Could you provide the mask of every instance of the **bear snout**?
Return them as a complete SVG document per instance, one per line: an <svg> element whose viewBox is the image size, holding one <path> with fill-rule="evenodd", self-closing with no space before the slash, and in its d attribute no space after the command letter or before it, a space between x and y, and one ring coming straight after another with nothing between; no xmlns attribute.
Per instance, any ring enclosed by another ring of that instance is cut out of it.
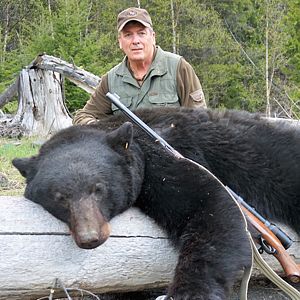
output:
<svg viewBox="0 0 300 300"><path fill-rule="evenodd" d="M110 235L110 225L105 219L98 207L95 199L89 198L82 198L78 201L72 201L70 204L70 229L76 243L80 248L87 249L92 249L97 247L102 244L107 240Z"/></svg>
<svg viewBox="0 0 300 300"><path fill-rule="evenodd" d="M100 231L93 230L77 232L73 234L74 238L75 241L78 246L79 247L83 249L93 249L99 246L105 242L108 238L110 234L110 228L109 223L107 223L101 227Z"/></svg>

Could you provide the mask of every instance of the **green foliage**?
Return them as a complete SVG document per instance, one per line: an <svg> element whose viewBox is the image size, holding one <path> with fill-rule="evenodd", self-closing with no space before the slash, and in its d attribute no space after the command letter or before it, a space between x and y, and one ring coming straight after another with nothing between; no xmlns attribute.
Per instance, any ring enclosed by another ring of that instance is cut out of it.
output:
<svg viewBox="0 0 300 300"><path fill-rule="evenodd" d="M33 142L32 138L24 138L21 140L16 140L0 138L0 173L8 180L3 182L0 186L0 195L19 195L23 194L25 185L25 180L20 174L17 169L13 167L11 162L13 158L22 157L26 157L37 154L39 147L40 146Z"/></svg>
<svg viewBox="0 0 300 300"><path fill-rule="evenodd" d="M17 110L18 106L17 97L15 97L15 99L6 104L4 108L3 107L3 112L7 114L14 114Z"/></svg>
<svg viewBox="0 0 300 300"><path fill-rule="evenodd" d="M289 5L289 9L287 14L284 20L286 24L286 29L289 37L286 43L286 47L288 56L288 63L285 70L288 76L290 76L296 83L300 84L300 71L299 73L300 67L300 0L293 0L295 1L290 1Z"/></svg>
<svg viewBox="0 0 300 300"><path fill-rule="evenodd" d="M268 74L271 87L272 111L278 114L282 107L294 116L300 113L297 103L300 96L300 0L268 0L264 1L248 0L173 0L174 11L174 20L172 20L171 1L155 0L138 2L151 13L158 44L164 49L173 51L173 28L175 31L176 51L187 59L194 67L202 83L205 95L211 107L223 107L241 109L252 111L264 111L266 103L266 25L268 19L268 61L269 65ZM138 1L128 0L121 1L103 0L30 0L26 1L16 0L5 0L0 2L0 93L12 82L23 66L28 65L40 52L59 57L97 75L101 76L122 59L123 55L118 47L116 27L116 15L122 10L131 6L137 6ZM66 80L66 103L71 112L83 106L89 95ZM175 28L171 27L174 21Z"/></svg>
<svg viewBox="0 0 300 300"><path fill-rule="evenodd" d="M65 84L65 93L66 105L71 114L76 110L79 108L83 107L86 102L89 98L89 94L82 89L78 87L70 81L66 81Z"/></svg>

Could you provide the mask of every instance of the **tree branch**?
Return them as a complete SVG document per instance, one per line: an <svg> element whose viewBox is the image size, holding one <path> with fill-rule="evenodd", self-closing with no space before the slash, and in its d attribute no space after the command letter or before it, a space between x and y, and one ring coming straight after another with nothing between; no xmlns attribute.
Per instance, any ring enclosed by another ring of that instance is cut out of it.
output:
<svg viewBox="0 0 300 300"><path fill-rule="evenodd" d="M18 77L2 94L0 94L0 108L2 107L10 101L11 101L14 96L17 95L18 92L19 76Z"/></svg>
<svg viewBox="0 0 300 300"><path fill-rule="evenodd" d="M58 58L44 54L38 56L27 68L37 68L57 72L63 75L67 78L72 82L89 93L93 93L96 87L100 83L101 78L89 72L79 68Z"/></svg>

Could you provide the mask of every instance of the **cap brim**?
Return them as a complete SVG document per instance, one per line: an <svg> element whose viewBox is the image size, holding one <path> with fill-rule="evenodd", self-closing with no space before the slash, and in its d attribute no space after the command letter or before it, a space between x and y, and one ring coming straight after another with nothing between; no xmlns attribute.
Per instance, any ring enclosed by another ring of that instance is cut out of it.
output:
<svg viewBox="0 0 300 300"><path fill-rule="evenodd" d="M141 20L132 18L132 19L127 20L118 28L118 32L119 32L124 28L126 24L132 21L135 21L140 23L144 26L150 28L152 28L150 24L146 22L142 21Z"/></svg>

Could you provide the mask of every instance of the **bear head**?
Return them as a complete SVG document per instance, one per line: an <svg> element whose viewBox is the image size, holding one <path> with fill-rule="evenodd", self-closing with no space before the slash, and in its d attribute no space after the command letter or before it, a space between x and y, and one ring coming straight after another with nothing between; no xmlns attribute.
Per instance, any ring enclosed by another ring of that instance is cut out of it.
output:
<svg viewBox="0 0 300 300"><path fill-rule="evenodd" d="M68 224L78 246L82 248L89 249L99 246L108 238L110 233L109 220L113 217L129 208L137 198L143 181L143 158L138 147L133 141L133 129L131 123L127 122L115 130L107 132L92 126L74 126L61 131L44 144L37 155L29 158L17 158L12 161L13 164L26 179L25 197L30 200L39 204L57 218Z"/></svg>

